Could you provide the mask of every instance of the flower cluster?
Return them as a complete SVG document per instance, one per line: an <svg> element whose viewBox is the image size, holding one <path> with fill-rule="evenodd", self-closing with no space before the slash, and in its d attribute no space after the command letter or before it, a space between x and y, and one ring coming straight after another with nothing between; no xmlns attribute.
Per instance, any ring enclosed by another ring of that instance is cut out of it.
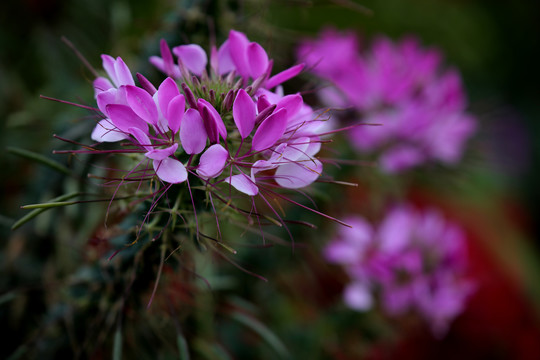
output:
<svg viewBox="0 0 540 360"><path fill-rule="evenodd" d="M152 161L156 175L165 183L180 183L186 181L189 171L206 181L216 181L224 170L228 176L221 180L250 196L258 194L258 181L273 178L280 187L299 188L314 182L321 173L322 165L314 156L321 147L317 131L322 121L316 120L312 109L304 103L300 94L284 95L281 90L274 92L270 90L299 73L304 65L298 65L271 77L272 62L259 44L250 42L243 33L231 31L228 39L218 50L212 49L210 76L206 73L207 55L199 45L192 44L175 47L171 52L165 41L161 43L161 57L152 57L150 61L169 76L157 88L139 73L140 87L135 85L133 77L123 59L102 55L103 66L112 82L102 77L97 78L94 83L97 104L104 116L92 132L92 139L100 142L129 141ZM186 166L178 158L181 152L190 156ZM256 176L261 172L274 169L274 175ZM194 166L193 157L200 154L199 163ZM172 52L178 57L178 65L174 62ZM244 88L252 78L252 84ZM236 74L241 77L237 82ZM182 81L180 88L177 81Z"/></svg>
<svg viewBox="0 0 540 360"><path fill-rule="evenodd" d="M344 299L349 307L358 310L367 310L373 307L375 293L379 296L383 308L389 315L398 315L410 311L415 311L429 321L435 334L443 335L452 320L463 311L466 300L473 291L474 286L465 276L467 257L463 231L457 226L447 221L435 210L419 211L409 206L402 205L392 209L378 226L374 227L361 217L355 216L347 219L352 228L341 228L336 237L325 249L325 256L328 261L343 265L351 279L351 283L345 288Z"/></svg>
<svg viewBox="0 0 540 360"><path fill-rule="evenodd" d="M322 101L332 107L355 109L354 119L366 125L354 127L350 133L351 143L360 152L380 152L380 166L387 172L399 172L429 161L436 161L451 165L460 161L466 140L474 133L476 126L475 119L465 112L466 100L460 77L456 69L443 69L441 65L442 56L436 49L422 49L414 38L406 38L396 44L384 36L376 39L369 50L360 54L357 37L353 33L340 34L333 30L325 30L318 39L305 41L298 47L298 56L310 67L312 72L332 83L319 92Z"/></svg>
<svg viewBox="0 0 540 360"><path fill-rule="evenodd" d="M229 198L231 187L248 196L274 194L274 188L298 189L309 185L321 175L322 163L315 157L321 146L320 137L324 121L312 108L305 104L300 94L284 95L280 84L299 74L305 66L301 63L270 77L274 63L258 43L249 41L245 34L231 30L228 38L219 48L211 47L210 60L201 46L194 44L177 46L171 49L163 39L160 44L161 56L152 56L149 61L168 76L157 87L141 74L136 74L139 85L135 84L134 76L121 58L102 55L103 67L109 77L98 77L94 82L95 98L102 117L90 136L96 142L122 142L122 150L114 151L128 153L136 159L136 165L121 181L126 182L157 178L167 190L174 184L188 182L191 175L200 180L207 190L220 195L220 200Z"/></svg>

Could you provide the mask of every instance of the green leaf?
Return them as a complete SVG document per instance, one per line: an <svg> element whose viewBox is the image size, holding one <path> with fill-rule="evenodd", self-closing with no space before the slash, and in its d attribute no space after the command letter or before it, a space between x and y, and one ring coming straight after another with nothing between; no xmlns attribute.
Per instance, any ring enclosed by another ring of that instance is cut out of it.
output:
<svg viewBox="0 0 540 360"><path fill-rule="evenodd" d="M260 322L254 318L239 312L235 312L231 314L231 318L237 321L243 325L249 328L259 335L279 356L281 358L285 359L289 358L289 353L285 346L282 342L270 329Z"/></svg>
<svg viewBox="0 0 540 360"><path fill-rule="evenodd" d="M114 360L121 360L122 356L122 340L123 336L122 335L122 331L120 326L119 325L115 332L114 339L113 349L112 358Z"/></svg>
<svg viewBox="0 0 540 360"><path fill-rule="evenodd" d="M44 206L40 207L35 207L33 211L24 216L12 225L11 229L14 230L36 217L45 211L56 206ZM68 200L77 196L81 194L77 192L72 193L63 195L51 200L48 204L60 203L64 203ZM41 205L40 203L35 205ZM64 205L58 205L61 206L66 206Z"/></svg>
<svg viewBox="0 0 540 360"><path fill-rule="evenodd" d="M184 336L180 333L178 333L177 338L177 345L179 350L180 360L190 360L188 345L186 340Z"/></svg>
<svg viewBox="0 0 540 360"><path fill-rule="evenodd" d="M19 148L13 147L8 147L7 151L11 153L25 158L42 164L47 166L57 171L67 175L71 175L71 171L65 166L60 163L45 156L31 151Z"/></svg>

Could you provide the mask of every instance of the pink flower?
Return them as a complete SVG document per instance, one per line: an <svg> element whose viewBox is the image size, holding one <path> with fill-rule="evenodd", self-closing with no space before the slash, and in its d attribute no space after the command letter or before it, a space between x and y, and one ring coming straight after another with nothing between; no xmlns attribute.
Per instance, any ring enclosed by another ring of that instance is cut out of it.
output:
<svg viewBox="0 0 540 360"><path fill-rule="evenodd" d="M346 220L353 228L341 228L336 237L323 251L328 261L342 265L350 276L351 282L345 291L344 300L349 307L358 310L369 310L373 305L377 293L384 310L391 315L399 315L413 310L428 321L437 335L444 334L452 320L463 311L467 299L475 288L465 275L467 258L463 232L458 226L446 220L435 210L419 211L409 206L403 205L393 208L376 228L360 217L351 217Z"/></svg>
<svg viewBox="0 0 540 360"><path fill-rule="evenodd" d="M228 38L219 49L212 49L209 57L201 46L194 44L176 46L171 50L165 41L160 42L161 57L151 57L151 63L168 75L157 87L142 75L137 73L138 85L122 59L103 55L103 66L109 78L99 77L94 83L97 105L102 118L97 124L91 136L97 142L121 142L120 149L108 150L89 149L82 152L122 153L129 154L133 167L108 184L117 181L119 185L155 179L164 186L155 189L153 208L173 185L183 187L177 193L188 192L195 212L197 203L191 189L206 191L205 199L217 198L226 203L228 208L233 197L247 197L256 211L253 197L258 196L271 207L265 197L279 197L293 201L277 193L282 189L299 189L309 186L322 175L322 162L316 158L321 146L320 136L324 131L324 120L305 104L300 94L283 94L281 83L297 75L304 65L296 65L271 77L272 62L263 48L239 32L231 31Z"/></svg>
<svg viewBox="0 0 540 360"><path fill-rule="evenodd" d="M466 100L460 77L456 70L442 68L440 51L422 48L415 38L406 38L396 43L384 37L377 38L369 49L359 52L357 38L351 33L340 34L333 30L325 30L318 40L306 40L298 47L298 57L305 61L312 72L329 81L333 85L320 91L321 101L332 107L352 107L355 111L355 121L362 120L350 132L351 143L360 153L380 152L381 167L384 171L392 173L403 171L430 161L437 161L449 165L456 164L461 158L466 142L476 130L476 120L465 112ZM380 126L363 125L361 124L375 124Z"/></svg>

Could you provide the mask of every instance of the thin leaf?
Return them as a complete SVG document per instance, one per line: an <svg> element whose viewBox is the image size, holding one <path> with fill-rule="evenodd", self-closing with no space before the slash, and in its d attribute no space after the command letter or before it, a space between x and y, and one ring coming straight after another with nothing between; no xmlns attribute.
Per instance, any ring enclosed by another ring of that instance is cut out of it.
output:
<svg viewBox="0 0 540 360"><path fill-rule="evenodd" d="M249 328L258 334L281 358L289 358L289 353L285 346L277 336L269 329L263 324L257 320L242 313L238 312L233 312L231 318L237 321L243 325Z"/></svg>
<svg viewBox="0 0 540 360"><path fill-rule="evenodd" d="M44 208L46 209L50 208L67 206L76 204L81 203L78 201L61 201L57 202L53 202L36 204L32 204L21 206L22 209L40 209Z"/></svg>
<svg viewBox="0 0 540 360"><path fill-rule="evenodd" d="M11 229L14 230L18 228L27 222L31 220L39 215L45 211L51 208L52 207L40 207L42 208L37 208L33 211L24 216L12 225ZM79 195L81 194L77 192L73 192L75 193L66 194L58 197L54 199L52 199L50 203L59 202L63 202Z"/></svg>
<svg viewBox="0 0 540 360"><path fill-rule="evenodd" d="M190 360L188 345L186 340L184 336L180 333L178 333L177 338L177 345L179 350L180 360Z"/></svg>
<svg viewBox="0 0 540 360"><path fill-rule="evenodd" d="M27 150L19 148L13 147L8 147L7 151L11 153L25 158L42 164L47 166L57 171L67 175L71 175L71 171L65 166L56 161L49 158L43 155Z"/></svg>
<svg viewBox="0 0 540 360"><path fill-rule="evenodd" d="M120 326L118 326L115 332L114 339L113 349L112 358L114 360L121 360L122 356L122 340L123 336L122 335L122 331Z"/></svg>

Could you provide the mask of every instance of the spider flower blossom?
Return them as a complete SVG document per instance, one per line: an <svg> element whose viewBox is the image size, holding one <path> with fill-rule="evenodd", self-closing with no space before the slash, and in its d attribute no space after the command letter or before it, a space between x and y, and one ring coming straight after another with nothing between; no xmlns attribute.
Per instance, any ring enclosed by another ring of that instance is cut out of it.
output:
<svg viewBox="0 0 540 360"><path fill-rule="evenodd" d="M350 277L351 281L344 291L344 301L350 308L362 311L372 308L377 297L380 301L383 309L390 315L397 315L413 311L424 317L430 323L435 335L443 335L453 319L463 311L467 300L474 288L473 283L466 278L467 257L463 232L457 225L445 220L441 214L434 210L418 211L409 206L402 205L392 209L378 226L373 226L364 219L358 216L350 217L347 221L353 228L341 228L335 238L323 251L328 261L342 265Z"/></svg>
<svg viewBox="0 0 540 360"><path fill-rule="evenodd" d="M322 164L316 157L320 147L324 121L312 108L305 104L300 94L284 94L280 84L297 75L305 65L299 64L272 76L273 62L258 43L250 41L243 33L231 31L228 38L219 49L212 47L209 57L199 45L193 44L170 48L163 39L160 44L161 56L152 56L149 61L167 76L160 84L154 85L141 74L136 74L139 85L134 82L134 76L121 58L102 55L103 67L108 77L98 77L94 82L95 98L102 118L96 125L90 137L97 142L122 142L122 148L136 158L137 165L122 179L126 182L135 182L156 177L168 188L174 184L189 182L189 177L199 179L207 189L223 199L228 197L233 188L250 197L273 193L278 188L298 189L310 185L322 174Z"/></svg>
<svg viewBox="0 0 540 360"><path fill-rule="evenodd" d="M318 92L322 100L331 107L352 108L355 112L354 118L367 125L354 127L350 132L351 143L360 152L379 152L381 168L387 172L399 172L429 161L436 161L450 165L455 164L461 159L465 143L475 131L476 123L474 118L466 112L466 99L459 73L454 69L444 69L441 64L442 60L441 53L434 49L423 49L416 39L411 37L395 42L383 37L376 38L370 49L360 53L357 37L351 33L341 34L333 30L325 30L317 40L306 40L298 47L298 57L304 61L314 73L332 84ZM377 124L382 126L371 126L366 124Z"/></svg>

